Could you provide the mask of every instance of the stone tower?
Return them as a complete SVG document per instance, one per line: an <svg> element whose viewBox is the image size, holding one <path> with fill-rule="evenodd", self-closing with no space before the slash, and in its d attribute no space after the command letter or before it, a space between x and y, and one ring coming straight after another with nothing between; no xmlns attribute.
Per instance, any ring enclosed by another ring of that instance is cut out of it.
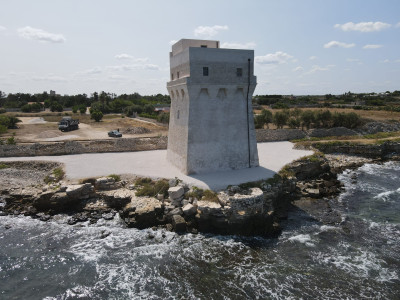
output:
<svg viewBox="0 0 400 300"><path fill-rule="evenodd" d="M220 49L218 41L182 39L173 45L170 54L170 72L171 80L166 84L171 100L170 121L169 126L167 159L185 174L192 174L210 172L220 170L240 169L259 166L251 100L256 84L256 78L253 74L254 64L254 50Z"/></svg>

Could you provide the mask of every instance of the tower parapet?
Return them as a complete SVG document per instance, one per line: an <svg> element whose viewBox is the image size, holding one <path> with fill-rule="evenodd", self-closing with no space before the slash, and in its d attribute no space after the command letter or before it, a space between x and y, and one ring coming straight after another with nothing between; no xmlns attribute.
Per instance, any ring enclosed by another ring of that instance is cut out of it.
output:
<svg viewBox="0 0 400 300"><path fill-rule="evenodd" d="M168 141L167 159L186 174L201 173L220 170L239 169L258 166L258 155L255 134L251 100L256 84L256 78L253 74L254 64L254 50L219 49L219 41L193 40L183 39L172 46L172 51L170 55L170 80L166 85L171 98L171 105Z"/></svg>

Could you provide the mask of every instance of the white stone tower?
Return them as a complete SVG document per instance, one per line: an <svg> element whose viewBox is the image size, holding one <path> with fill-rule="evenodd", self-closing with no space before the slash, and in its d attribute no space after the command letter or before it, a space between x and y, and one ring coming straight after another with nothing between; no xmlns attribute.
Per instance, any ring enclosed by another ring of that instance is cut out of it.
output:
<svg viewBox="0 0 400 300"><path fill-rule="evenodd" d="M170 121L169 126L167 159L185 174L195 174L223 170L248 168L259 166L251 100L256 84L256 78L253 74L254 64L254 50L219 49L219 41L182 39L173 45L170 54L170 72L171 80L166 84L171 100Z"/></svg>

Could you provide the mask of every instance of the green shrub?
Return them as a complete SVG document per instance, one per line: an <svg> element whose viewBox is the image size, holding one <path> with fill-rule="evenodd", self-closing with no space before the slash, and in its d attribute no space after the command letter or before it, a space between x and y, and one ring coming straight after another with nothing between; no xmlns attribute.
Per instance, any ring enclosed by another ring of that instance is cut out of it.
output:
<svg viewBox="0 0 400 300"><path fill-rule="evenodd" d="M202 196L201 201L207 201L217 203L219 203L218 197L216 193L210 190L204 190L203 193L203 198Z"/></svg>
<svg viewBox="0 0 400 300"><path fill-rule="evenodd" d="M121 180L121 177L120 176L115 174L110 174L112 175L107 176L114 179L116 183L117 182Z"/></svg>
<svg viewBox="0 0 400 300"><path fill-rule="evenodd" d="M14 135L6 139L6 144L9 145L16 145L16 141Z"/></svg>
<svg viewBox="0 0 400 300"><path fill-rule="evenodd" d="M101 121L103 117L103 113L101 111L97 110L96 110L92 112L91 113L91 119L93 119L96 121L94 122L99 122Z"/></svg>
<svg viewBox="0 0 400 300"><path fill-rule="evenodd" d="M191 191L186 194L186 196L187 198L192 197L197 199L201 199L203 196L204 190L199 188L195 186L193 186Z"/></svg>
<svg viewBox="0 0 400 300"><path fill-rule="evenodd" d="M168 180L162 179L163 180L154 181L149 178L144 178L136 180L135 185L138 187L136 193L137 196L144 196L155 197L159 194L163 194L165 196L169 195L168 194L169 184Z"/></svg>

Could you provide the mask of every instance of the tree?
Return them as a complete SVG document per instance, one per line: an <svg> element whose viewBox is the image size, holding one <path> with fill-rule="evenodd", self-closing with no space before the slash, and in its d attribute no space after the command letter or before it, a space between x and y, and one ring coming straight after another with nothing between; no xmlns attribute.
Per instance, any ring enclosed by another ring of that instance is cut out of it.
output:
<svg viewBox="0 0 400 300"><path fill-rule="evenodd" d="M62 112L63 110L63 106L59 103L55 101L51 102L50 106L50 110L53 112L57 111L58 112Z"/></svg>
<svg viewBox="0 0 400 300"><path fill-rule="evenodd" d="M288 126L292 129L294 129L300 127L300 119L292 117L290 117L287 123L288 123Z"/></svg>
<svg viewBox="0 0 400 300"><path fill-rule="evenodd" d="M263 118L264 124L268 125L267 126L268 129L269 127L269 123L272 123L273 121L273 115L271 111L264 109L261 112L261 114Z"/></svg>
<svg viewBox="0 0 400 300"><path fill-rule="evenodd" d="M304 125L307 129L308 130L310 128L311 124L315 122L315 119L313 111L309 110L305 110L307 111L303 111L301 115L301 125L303 130Z"/></svg>
<svg viewBox="0 0 400 300"><path fill-rule="evenodd" d="M283 128L283 126L287 124L288 117L289 117L287 113L283 111L281 112L276 112L273 117L273 123L277 126L278 130L279 128Z"/></svg>
<svg viewBox="0 0 400 300"><path fill-rule="evenodd" d="M87 108L86 105L82 104L79 106L79 110L81 114L87 113L86 112Z"/></svg>
<svg viewBox="0 0 400 300"><path fill-rule="evenodd" d="M255 115L254 120L255 128L258 129L262 129L264 125L265 124L264 119L262 115Z"/></svg>
<svg viewBox="0 0 400 300"><path fill-rule="evenodd" d="M97 122L100 122L101 121L103 117L103 113L101 111L97 110L96 110L92 112L91 113L91 119L93 119Z"/></svg>

